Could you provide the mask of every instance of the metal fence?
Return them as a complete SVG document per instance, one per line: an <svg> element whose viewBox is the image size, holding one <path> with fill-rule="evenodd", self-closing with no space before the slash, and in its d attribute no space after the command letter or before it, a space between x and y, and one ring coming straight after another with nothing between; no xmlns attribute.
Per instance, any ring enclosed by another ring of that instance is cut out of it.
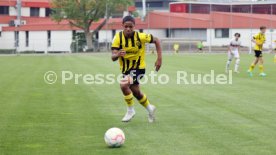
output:
<svg viewBox="0 0 276 155"><path fill-rule="evenodd" d="M148 17L148 24L147 28L143 30L146 33L150 33L159 38L164 52L172 53L176 52L181 53L195 53L200 52L209 53L226 52L230 41L236 32L241 34L242 52L251 53L253 49L254 45L251 40L254 34L259 33L258 26L267 26L266 38L266 42L264 46L264 52L271 52L275 47L276 33L275 29L276 25L276 1L272 0L261 1L233 0L200 0L192 3L186 3L186 13L172 13L168 11L166 12L167 20L159 21L159 22L169 26L165 28L159 29L154 27L150 24L153 19L149 16ZM51 52L73 52L83 52L87 50L84 38L75 38L67 40L61 40L57 39L45 40L38 38L30 41L27 46L25 40L11 40L5 39L3 44L9 44L13 47L14 51L19 51L23 53L32 52L40 53ZM93 41L93 50L88 52L104 52L109 51L114 33L111 29L110 32L99 32L99 38ZM189 25L177 28L173 27L176 24L175 21L180 18L185 18L185 23ZM147 52L154 52L156 48L152 44L147 46ZM209 23L204 27L200 26L196 20L201 20ZM149 5L146 11L148 15L153 11ZM0 40L0 54L2 46ZM215 19L214 16L220 18L219 20ZM14 46L18 43L19 46Z"/></svg>

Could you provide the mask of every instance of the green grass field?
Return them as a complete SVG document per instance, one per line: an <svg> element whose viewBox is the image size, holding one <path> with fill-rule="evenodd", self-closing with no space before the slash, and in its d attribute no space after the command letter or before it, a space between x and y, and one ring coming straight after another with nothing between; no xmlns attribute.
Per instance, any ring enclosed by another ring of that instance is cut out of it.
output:
<svg viewBox="0 0 276 155"><path fill-rule="evenodd" d="M75 85L73 80L62 85L60 79L53 85L46 84L43 79L44 73L50 70L57 72L60 78L61 71L66 70L81 74L98 74L119 73L118 64L111 61L109 53L90 55L22 56L0 56L0 155L50 155L86 154L105 155L199 155L205 154L216 155L276 155L276 101L275 97L276 64L273 64L273 55L265 55L265 70L268 76L264 78L257 76L258 68L254 70L255 76L251 78L246 74L246 70L253 59L253 55L242 55L239 75L233 74L233 85L176 85L176 71L187 71L191 73L209 73L212 69L217 74L223 73L226 59L226 55L217 54L193 55L163 55L163 66L159 74L168 74L170 78L170 83L166 85L160 85L147 84L142 86L142 90L147 94L152 104L157 105L157 121L153 124L148 124L146 110L136 102L136 117L129 123L122 123L121 119L125 112L125 104L118 84L108 85L85 84L81 82ZM106 130L115 126L124 130L126 137L125 145L121 148L113 149L106 147L103 137ZM147 58L148 71L153 70L154 56L150 54Z"/></svg>

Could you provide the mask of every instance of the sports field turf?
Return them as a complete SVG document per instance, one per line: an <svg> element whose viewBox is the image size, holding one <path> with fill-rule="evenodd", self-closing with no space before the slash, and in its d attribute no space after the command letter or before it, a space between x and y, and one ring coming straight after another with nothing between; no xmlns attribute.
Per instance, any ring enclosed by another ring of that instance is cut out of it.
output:
<svg viewBox="0 0 276 155"><path fill-rule="evenodd" d="M276 149L276 64L273 64L273 55L265 55L265 70L268 76L264 78L257 76L258 68L254 70L255 76L251 78L246 74L246 70L253 59L253 55L242 55L239 75L233 74L233 85L176 85L176 71L186 71L190 73L209 73L212 69L217 74L223 73L227 55L216 54L164 55L162 70L157 74L169 74L171 83L164 85L147 84L142 86L142 90L147 94L152 104L157 105L157 122L150 125L147 121L146 110L136 102L136 117L129 123L122 123L121 119L125 112L125 104L118 84L108 85L85 84L80 81L78 85L71 81L62 86L60 79L55 84L51 85L46 84L43 79L44 73L50 70L56 72L60 78L62 70L66 70L78 74L114 73L119 74L118 62L112 63L109 54L94 54L88 55L28 56L0 56L0 154L7 155L59 155L80 154L113 155L199 155L207 154L214 155L276 155ZM115 126L124 130L126 137L125 145L121 148L113 149L106 147L103 138L105 131L109 128ZM150 54L147 58L148 71L153 70L154 56Z"/></svg>

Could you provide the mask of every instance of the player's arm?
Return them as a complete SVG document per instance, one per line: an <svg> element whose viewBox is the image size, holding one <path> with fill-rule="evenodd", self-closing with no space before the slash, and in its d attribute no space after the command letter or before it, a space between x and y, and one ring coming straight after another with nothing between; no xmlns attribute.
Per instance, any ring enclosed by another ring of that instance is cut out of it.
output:
<svg viewBox="0 0 276 155"><path fill-rule="evenodd" d="M253 35L252 42L259 46L262 45L261 43L257 41L257 38L260 38L259 34L258 34L254 36Z"/></svg>
<svg viewBox="0 0 276 155"><path fill-rule="evenodd" d="M228 52L232 53L230 52L232 52L231 47L231 43L228 47Z"/></svg>
<svg viewBox="0 0 276 155"><path fill-rule="evenodd" d="M112 61L117 61L119 57L122 57L127 53L123 50L119 48L121 48L120 44L120 40L118 32L114 37L113 42L112 40L112 45L111 49L112 51L112 55L111 57Z"/></svg>
<svg viewBox="0 0 276 155"><path fill-rule="evenodd" d="M156 47L157 53L157 59L155 63L155 70L158 71L160 70L162 63L162 51L160 42L158 38L154 37L153 38L152 44L153 43L154 43Z"/></svg>
<svg viewBox="0 0 276 155"><path fill-rule="evenodd" d="M112 61L117 61L119 57L124 57L126 53L124 50L114 49L112 51L112 56L111 57Z"/></svg>
<svg viewBox="0 0 276 155"><path fill-rule="evenodd" d="M252 42L256 44L256 41L255 36L252 38Z"/></svg>

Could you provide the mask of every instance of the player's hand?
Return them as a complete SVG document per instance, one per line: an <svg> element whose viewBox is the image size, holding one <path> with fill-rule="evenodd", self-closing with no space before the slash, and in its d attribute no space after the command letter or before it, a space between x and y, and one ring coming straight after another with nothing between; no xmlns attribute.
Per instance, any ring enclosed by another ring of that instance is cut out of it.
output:
<svg viewBox="0 0 276 155"><path fill-rule="evenodd" d="M158 58L155 63L155 70L158 72L160 70L162 63L162 58Z"/></svg>
<svg viewBox="0 0 276 155"><path fill-rule="evenodd" d="M126 51L122 50L119 50L118 54L117 52L118 57L124 57L126 55Z"/></svg>

